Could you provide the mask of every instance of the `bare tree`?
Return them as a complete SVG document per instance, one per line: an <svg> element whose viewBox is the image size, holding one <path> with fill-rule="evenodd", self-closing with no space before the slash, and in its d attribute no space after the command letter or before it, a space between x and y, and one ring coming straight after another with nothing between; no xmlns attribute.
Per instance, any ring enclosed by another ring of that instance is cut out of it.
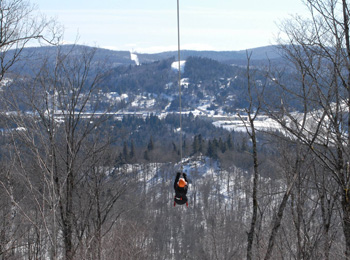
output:
<svg viewBox="0 0 350 260"><path fill-rule="evenodd" d="M9 0L0 0L0 81L2 81L6 74L21 58L22 50L31 43L36 43L44 42L48 44L54 44L60 41L62 31L54 19L47 19L36 10L35 6L32 6L29 2L21 0L7 1ZM19 194L21 186L18 181L19 179L14 176L14 161L9 156L9 150L12 150L13 146L2 142L4 148L3 153L1 177L1 187L3 195L8 198L9 208L8 214L4 215L4 222L5 226L1 231L1 248L0 257L16 257L12 254L21 246L21 241L18 232L24 230L19 226L25 226L20 223L26 222L19 217L20 209L17 203L19 199L24 200L23 194ZM2 116L2 127L7 124ZM3 140L8 140L10 135L5 135ZM10 220L11 224L6 224L6 219ZM27 229L30 232L35 229ZM32 239L33 243L38 240Z"/></svg>
<svg viewBox="0 0 350 260"><path fill-rule="evenodd" d="M42 42L52 44L56 44L60 41L62 34L62 28L58 25L54 19L48 19L39 13L33 5L24 0L1 0L0 3L0 79L1 81L5 74L16 62L20 61L20 55L26 46L34 41Z"/></svg>
<svg viewBox="0 0 350 260"><path fill-rule="evenodd" d="M117 154L112 152L109 146L111 142L109 125L109 121L112 115L108 109L99 110L99 85L104 74L100 69L104 66L97 66L93 61L95 49L73 47L68 51L57 50L56 64L52 64L48 59L37 76L33 79L22 79L4 92L4 103L9 111L13 111L9 116L12 125L21 126L24 131L9 131L13 148L11 157L14 161L16 175L21 177L22 182L33 201L31 210L37 209L44 228L41 232L46 234L50 253L52 259L58 259L60 255L64 255L66 259L85 258L102 259L102 240L125 209L125 205L117 211L115 206L133 179L132 174L125 172L120 172L115 166ZM24 113L20 108L23 103L30 109ZM28 220L34 222L30 215L25 215ZM14 87L20 83L20 88ZM18 207L22 207L19 202Z"/></svg>
<svg viewBox="0 0 350 260"><path fill-rule="evenodd" d="M321 163L336 182L342 195L338 198L342 208L341 213L343 221L343 232L345 240L345 258L350 260L350 202L348 192L350 181L350 177L346 169L346 164L349 160L350 135L348 133L350 126L350 119L348 115L350 111L349 101L350 97L350 64L349 11L347 1L327 0L306 0L305 3L310 12L309 18L296 16L282 24L283 38L280 43L286 58L290 61L291 69L295 76L294 80L289 79L288 83L284 84L278 74L271 77L273 83L279 86L283 92L281 96L280 113L271 114L293 138L297 138L300 143L307 146L314 155L316 160ZM289 100L299 105L301 113L291 113L289 106Z"/></svg>
<svg viewBox="0 0 350 260"><path fill-rule="evenodd" d="M281 168L285 173L286 185L285 190L282 194L281 199L279 203L276 207L276 212L274 212L271 225L272 227L269 236L267 248L264 259L266 260L271 259L277 236L277 234L281 225L285 209L286 209L288 201L293 191L293 189L298 180L301 182L300 177L304 160L308 153L308 151L303 151L303 147L297 144L297 148L291 152L297 155L293 156L290 155L290 151L286 150L281 153L283 162L283 166ZM299 217L302 215L298 215Z"/></svg>
<svg viewBox="0 0 350 260"><path fill-rule="evenodd" d="M249 233L248 231L247 236L248 234L247 243L247 259L249 260L253 258L253 245L255 234L255 230L258 219L258 201L259 171L259 167L257 141L255 124L255 120L259 113L261 109L261 103L259 99L263 94L264 90L264 86L260 89L257 87L254 76L251 71L250 64L252 53L246 53L247 59L247 72L248 100L249 104L245 111L248 119L246 122L240 114L238 115L241 119L252 142L252 149L253 167L254 171L253 176L252 199L253 206L252 209L252 216ZM255 96L257 100L254 100L254 96Z"/></svg>

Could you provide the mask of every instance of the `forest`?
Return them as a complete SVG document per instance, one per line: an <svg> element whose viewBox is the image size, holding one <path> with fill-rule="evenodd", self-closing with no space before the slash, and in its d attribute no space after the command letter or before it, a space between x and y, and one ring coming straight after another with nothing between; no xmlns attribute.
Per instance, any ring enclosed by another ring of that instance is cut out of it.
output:
<svg viewBox="0 0 350 260"><path fill-rule="evenodd" d="M347 1L321 0L305 0L305 6L311 12L309 17L292 17L280 24L281 36L275 44L284 61L255 63L252 52L247 51L245 65L227 64L204 57L187 56L184 75L188 80L181 85L184 89L183 114L177 112L179 94L172 87L180 83L170 65L177 60L168 57L136 66L121 58L114 61L112 66L97 54L98 48L61 44L62 31L56 21L32 16L34 9L27 1L17 0L0 2L0 210L0 259L104 260L147 259L350 259L350 117L350 49L349 10ZM186 172L189 180L189 206L174 205L174 178L178 171ZM213 126L214 114L225 116L230 113L240 119L243 131ZM272 129L256 127L260 116L271 118L280 127ZM31 40L45 45L39 56L30 55L27 48ZM141 99L152 104L141 108L148 112L143 114L137 104Z"/></svg>

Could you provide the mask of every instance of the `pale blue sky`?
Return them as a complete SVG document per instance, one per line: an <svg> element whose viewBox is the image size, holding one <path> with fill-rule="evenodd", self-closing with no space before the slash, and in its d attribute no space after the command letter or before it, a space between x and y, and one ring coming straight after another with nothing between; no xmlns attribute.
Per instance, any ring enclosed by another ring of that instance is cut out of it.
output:
<svg viewBox="0 0 350 260"><path fill-rule="evenodd" d="M175 50L177 46L176 12L177 8L177 0L52 0L31 0L45 15L55 17L65 26L65 42L73 43L79 34L78 44L83 44L118 50L134 50L140 52L156 52L168 50ZM283 19L292 14L307 12L301 0L243 0L239 1L231 0L180 0L181 49L210 50L241 50L273 44L278 31L277 24Z"/></svg>

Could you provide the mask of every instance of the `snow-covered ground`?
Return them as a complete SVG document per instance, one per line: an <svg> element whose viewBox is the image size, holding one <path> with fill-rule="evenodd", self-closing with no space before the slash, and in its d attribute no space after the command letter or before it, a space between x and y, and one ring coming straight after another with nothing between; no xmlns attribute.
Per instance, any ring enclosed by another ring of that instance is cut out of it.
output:
<svg viewBox="0 0 350 260"><path fill-rule="evenodd" d="M157 101L153 98L150 99L144 96L140 95L139 94L131 104L132 107L146 108L150 108L154 106L156 102Z"/></svg>
<svg viewBox="0 0 350 260"><path fill-rule="evenodd" d="M174 164L172 163L154 163L135 165L123 165L123 172L136 173L140 182L145 183L145 187L148 192L158 185L161 187L168 186L169 195L173 193L173 182L177 172L182 171L187 174L189 182L188 198L191 206L194 202L194 198L202 203L206 200L214 200L229 205L233 209L245 203L251 203L251 186L253 181L252 176L246 171L233 165L229 171L221 169L217 161L204 156L191 157L184 158L181 163ZM261 176L260 180L262 184L261 189L265 183L268 187L271 181L278 182L278 180L273 180ZM284 188L283 184L279 183L276 187L276 189ZM206 185L209 189L205 190Z"/></svg>
<svg viewBox="0 0 350 260"><path fill-rule="evenodd" d="M0 91L2 87L4 87L13 82L13 79L7 78L3 78L0 83Z"/></svg>
<svg viewBox="0 0 350 260"><path fill-rule="evenodd" d="M176 61L172 63L171 67L172 69L177 71L179 67L179 63L180 62ZM186 62L185 60L181 60L180 63L180 70L182 74L184 71L185 64Z"/></svg>
<svg viewBox="0 0 350 260"><path fill-rule="evenodd" d="M246 118L243 117L243 122L238 116L234 117L230 117L228 116L226 120L221 120L219 116L216 117L220 119L215 121L215 117L213 117L214 119L213 124L217 127L221 127L227 130L231 131L233 130L237 132L247 132L247 130L246 126L247 126L249 130L249 123ZM282 129L281 125L272 119L266 116L259 116L255 119L254 123L255 127L257 130L266 131L282 131ZM223 118L222 115L221 118Z"/></svg>
<svg viewBox="0 0 350 260"><path fill-rule="evenodd" d="M133 51L130 51L130 59L134 61L137 66L141 65L140 64L137 54Z"/></svg>
<svg viewBox="0 0 350 260"><path fill-rule="evenodd" d="M167 178L170 186L171 187L177 171L182 171L187 174L189 181L189 196L191 196L191 190L195 190L195 186L208 180L212 180L216 185L216 189L215 194L221 196L225 199L230 199L232 195L229 188L234 186L237 180L231 172L221 170L217 161L204 156L185 158L181 162L171 166L173 170L173 174ZM151 163L147 165L124 165L123 171L128 173L137 172L138 177L141 182L147 182L147 189L156 185L164 182L164 169L168 169L170 163ZM247 174L242 170L236 167L233 172L242 176ZM245 197L245 194L240 194L240 197Z"/></svg>

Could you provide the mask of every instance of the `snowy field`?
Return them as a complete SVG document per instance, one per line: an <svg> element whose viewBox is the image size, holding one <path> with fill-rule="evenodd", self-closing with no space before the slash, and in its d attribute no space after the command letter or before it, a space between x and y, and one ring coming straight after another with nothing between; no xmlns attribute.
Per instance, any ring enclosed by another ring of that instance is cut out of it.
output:
<svg viewBox="0 0 350 260"><path fill-rule="evenodd" d="M247 132L247 130L246 126L247 126L249 130L249 123L247 119L243 117L243 120L237 117L227 117L227 119L225 120L218 120L213 122L213 124L217 127L221 127L229 131L233 130L237 132ZM272 119L266 116L259 116L255 119L254 124L256 129L262 131L282 131L282 128L279 123L278 123ZM215 121L215 116L214 119Z"/></svg>

